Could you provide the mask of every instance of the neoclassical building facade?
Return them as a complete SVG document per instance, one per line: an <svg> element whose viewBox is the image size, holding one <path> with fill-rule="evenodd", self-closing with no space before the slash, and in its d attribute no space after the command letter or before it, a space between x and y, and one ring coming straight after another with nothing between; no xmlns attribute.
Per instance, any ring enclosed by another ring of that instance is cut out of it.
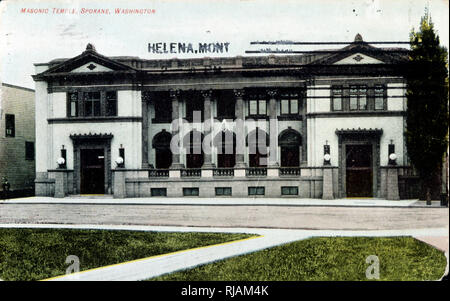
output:
<svg viewBox="0 0 450 301"><path fill-rule="evenodd" d="M107 57L99 54L90 43L79 56L68 59L58 59L36 65L36 157L36 194L61 197L71 194L112 194L116 197L164 197L195 196L204 197L249 196L318 198L369 197L395 199L412 194L408 184L415 178L408 161L404 138L406 102L404 72L407 61L407 50L397 48L380 48L367 44L358 34L354 42L337 51L327 51L298 55L149 60L132 57Z"/></svg>

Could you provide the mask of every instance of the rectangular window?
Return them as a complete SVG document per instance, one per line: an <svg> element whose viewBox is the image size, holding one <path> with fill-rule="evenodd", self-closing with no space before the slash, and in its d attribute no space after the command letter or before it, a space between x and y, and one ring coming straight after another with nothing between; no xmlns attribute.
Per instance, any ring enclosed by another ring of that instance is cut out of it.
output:
<svg viewBox="0 0 450 301"><path fill-rule="evenodd" d="M83 93L73 92L67 93L67 117L85 117L108 116L117 116L118 111L117 96L117 91L107 91L104 93L97 91L91 92L81 92Z"/></svg>
<svg viewBox="0 0 450 301"><path fill-rule="evenodd" d="M342 91L342 87L334 87L332 90L333 108L334 111L341 111L343 106L342 105L342 95L343 97Z"/></svg>
<svg viewBox="0 0 450 301"><path fill-rule="evenodd" d="M15 115L11 114L5 114L5 136L8 137L15 137Z"/></svg>
<svg viewBox="0 0 450 301"><path fill-rule="evenodd" d="M367 110L367 90L366 86L360 86L358 90L359 104L359 110Z"/></svg>
<svg viewBox="0 0 450 301"><path fill-rule="evenodd" d="M151 188L151 196L167 196L167 189L165 188Z"/></svg>
<svg viewBox="0 0 450 301"><path fill-rule="evenodd" d="M199 188L183 188L183 196L199 196Z"/></svg>
<svg viewBox="0 0 450 301"><path fill-rule="evenodd" d="M249 96L248 107L249 105L249 115L252 116L257 116L266 115L267 113L267 103L265 99L265 96L263 95L254 94Z"/></svg>
<svg viewBox="0 0 450 301"><path fill-rule="evenodd" d="M290 104L290 113L293 114L298 114L298 99L291 99Z"/></svg>
<svg viewBox="0 0 450 301"><path fill-rule="evenodd" d="M88 117L93 116L100 116L101 114L100 96L100 92L84 92L84 98L83 96L84 104L84 116Z"/></svg>
<svg viewBox="0 0 450 301"><path fill-rule="evenodd" d="M383 110L384 108L384 98L385 90L383 86L375 86L375 91L374 95L375 99L375 110Z"/></svg>
<svg viewBox="0 0 450 301"><path fill-rule="evenodd" d="M157 100L153 102L154 106L155 114L154 122L165 123L171 123L172 121L172 103L169 101L161 99L155 99Z"/></svg>
<svg viewBox="0 0 450 301"><path fill-rule="evenodd" d="M78 115L78 93L76 92L71 92L73 93L68 93L68 117L77 117Z"/></svg>
<svg viewBox="0 0 450 301"><path fill-rule="evenodd" d="M257 115L258 113L258 108L257 110L258 104L256 100L250 100L249 103L249 114L252 115Z"/></svg>
<svg viewBox="0 0 450 301"><path fill-rule="evenodd" d="M266 115L266 100L259 100L258 107L258 115Z"/></svg>
<svg viewBox="0 0 450 301"><path fill-rule="evenodd" d="M217 187L216 186L215 191L216 196L231 196L232 194L232 188L230 187Z"/></svg>
<svg viewBox="0 0 450 301"><path fill-rule="evenodd" d="M106 94L106 116L117 116L117 92L115 91L107 91Z"/></svg>
<svg viewBox="0 0 450 301"><path fill-rule="evenodd" d="M34 142L30 142L26 141L25 144L25 159L28 160L34 160Z"/></svg>
<svg viewBox="0 0 450 301"><path fill-rule="evenodd" d="M257 186L259 187L248 187L248 195L265 195L265 187Z"/></svg>
<svg viewBox="0 0 450 301"><path fill-rule="evenodd" d="M367 110L367 90L366 86L362 85L358 86L350 86L350 110Z"/></svg>
<svg viewBox="0 0 450 301"><path fill-rule="evenodd" d="M299 94L295 92L289 91L285 91L280 94L281 104L281 115L297 115L299 112Z"/></svg>
<svg viewBox="0 0 450 301"><path fill-rule="evenodd" d="M221 91L217 91L216 103L217 111L217 118L234 119L235 117L235 103L236 103L235 99L232 94Z"/></svg>
<svg viewBox="0 0 450 301"><path fill-rule="evenodd" d="M366 110L367 108L367 100L365 94L364 96L360 96L359 101L359 110Z"/></svg>
<svg viewBox="0 0 450 301"><path fill-rule="evenodd" d="M199 115L200 114L201 121L203 121L204 110L204 106L203 99L197 98L194 97L186 100L186 120L191 121L193 121L194 115L194 111L197 119Z"/></svg>
<svg viewBox="0 0 450 301"><path fill-rule="evenodd" d="M296 186L284 186L286 187L281 187L281 194L284 195L298 195L298 187Z"/></svg>
<svg viewBox="0 0 450 301"><path fill-rule="evenodd" d="M281 102L281 114L289 114L290 110L289 109L289 100L287 99L282 99Z"/></svg>

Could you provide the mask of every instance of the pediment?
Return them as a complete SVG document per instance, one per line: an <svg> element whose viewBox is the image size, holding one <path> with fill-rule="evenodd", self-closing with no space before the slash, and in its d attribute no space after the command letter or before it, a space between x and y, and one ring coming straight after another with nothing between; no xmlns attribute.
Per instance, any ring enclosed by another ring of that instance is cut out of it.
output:
<svg viewBox="0 0 450 301"><path fill-rule="evenodd" d="M96 73L101 72L124 71L135 71L135 69L130 66L124 64L108 57L102 55L96 52L94 47L89 44L85 51L81 54L73 58L65 60L58 64L50 68L37 76L42 76L54 74L69 73Z"/></svg>
<svg viewBox="0 0 450 301"><path fill-rule="evenodd" d="M334 63L336 65L347 64L345 65L358 64L384 64L384 62L380 60L364 54L362 53L356 53L348 56Z"/></svg>
<svg viewBox="0 0 450 301"><path fill-rule="evenodd" d="M93 61L90 62L85 64L70 71L71 72L105 72L114 71L114 70L98 63L97 63Z"/></svg>

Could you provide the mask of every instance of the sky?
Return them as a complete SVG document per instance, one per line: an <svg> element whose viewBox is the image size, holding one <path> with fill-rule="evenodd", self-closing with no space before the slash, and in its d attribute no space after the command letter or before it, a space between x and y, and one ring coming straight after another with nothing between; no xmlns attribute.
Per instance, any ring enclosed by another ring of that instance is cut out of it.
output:
<svg viewBox="0 0 450 301"><path fill-rule="evenodd" d="M246 50L258 49L263 46L250 45L251 41L269 41L286 40L306 42L351 42L359 32L365 41L408 41L412 27L418 28L424 9L428 7L442 44L448 48L449 8L448 0L286 0L157 0L102 1L10 0L0 1L0 81L34 89L34 83L31 77L35 72L33 63L44 63L56 58L70 58L81 54L89 42L94 45L98 53L108 56L137 56L144 59L189 58L246 55ZM159 54L148 51L148 43L193 43L215 43L229 43L228 52L220 54L180 53ZM155 12L147 14L115 14L115 8L128 9L147 9ZM110 14L81 13L82 9L97 9L110 9ZM77 14L54 14L52 8L74 9ZM294 50L306 50L337 47L336 46L297 46ZM48 13L21 13L22 9L48 9Z"/></svg>

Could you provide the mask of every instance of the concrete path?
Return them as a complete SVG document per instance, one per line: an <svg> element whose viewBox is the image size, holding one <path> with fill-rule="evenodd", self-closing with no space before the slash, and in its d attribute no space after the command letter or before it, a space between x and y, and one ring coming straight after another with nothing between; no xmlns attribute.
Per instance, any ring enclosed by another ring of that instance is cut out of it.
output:
<svg viewBox="0 0 450 301"><path fill-rule="evenodd" d="M33 197L3 200L3 204L76 204L131 205L234 205L253 205L257 206L261 205L272 206L326 206L349 207L426 207L426 204L417 200L403 200L395 201L372 198L350 198L330 200L291 198L220 198L216 197L212 198L192 198L188 197L178 198L156 197L148 198L137 198L115 199L108 195L88 195L84 196L71 196L64 198L40 197ZM438 207L440 203L435 201L430 207Z"/></svg>
<svg viewBox="0 0 450 301"><path fill-rule="evenodd" d="M365 236L376 237L397 236L442 237L448 236L448 228L411 229L407 230L361 231L296 230L249 228L221 228L199 227L168 227L113 225L44 225L0 224L0 227L15 228L29 227L34 228L59 228L104 229L148 231L187 232L204 232L249 233L260 235L259 237L221 244L156 256L90 270L54 278L50 280L77 280L84 281L107 280L143 280L173 272L186 269L224 259L253 252L307 238L321 236Z"/></svg>

